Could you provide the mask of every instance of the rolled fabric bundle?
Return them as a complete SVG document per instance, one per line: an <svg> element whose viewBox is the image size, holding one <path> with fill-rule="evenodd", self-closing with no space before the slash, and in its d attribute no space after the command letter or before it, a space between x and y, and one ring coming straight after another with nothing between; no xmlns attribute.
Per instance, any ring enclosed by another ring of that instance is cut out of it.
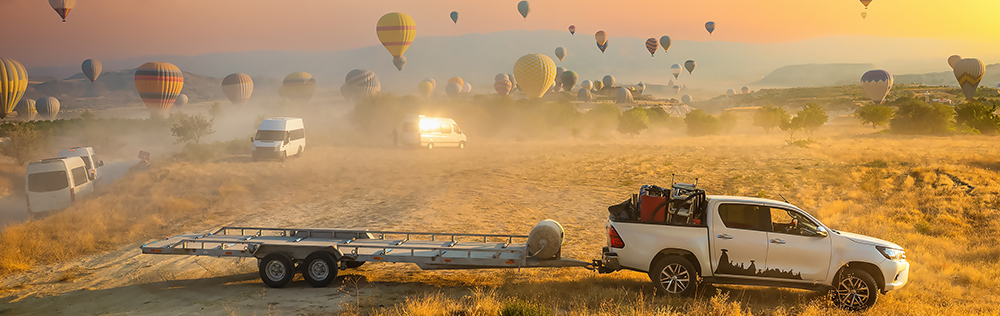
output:
<svg viewBox="0 0 1000 316"><path fill-rule="evenodd" d="M564 235L563 227L557 222L550 219L546 219L535 225L529 234L527 245L527 250L529 254L541 259L553 259L559 256Z"/></svg>

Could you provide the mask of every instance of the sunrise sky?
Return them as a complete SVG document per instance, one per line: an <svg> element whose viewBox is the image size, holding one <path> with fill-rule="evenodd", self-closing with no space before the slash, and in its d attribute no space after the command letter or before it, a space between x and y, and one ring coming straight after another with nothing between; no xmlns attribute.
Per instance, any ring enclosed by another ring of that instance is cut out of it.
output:
<svg viewBox="0 0 1000 316"><path fill-rule="evenodd" d="M311 0L80 0L64 24L45 0L0 0L0 29L4 30L0 56L19 60L29 68L77 63L86 58L106 59L168 54L195 55L204 53L261 50L291 50L324 51L379 45L374 28L379 16L389 12L398 11L410 14L417 23L417 46L421 36L451 35L494 32L513 29L530 30L547 29L564 31L571 23L577 26L577 36L591 36L598 30L605 30L610 36L655 37L668 34L675 40L753 42L788 42L837 35L860 35L961 40L996 48L1000 39L1000 0L874 0L867 10L869 18L862 20L859 13L866 10L858 0L743 0L651 1L531 0L531 12L525 21L516 10L517 0L389 0L367 1ZM704 29L704 22L717 21L717 30L710 36ZM448 14L455 9L460 12L458 26L452 23Z"/></svg>

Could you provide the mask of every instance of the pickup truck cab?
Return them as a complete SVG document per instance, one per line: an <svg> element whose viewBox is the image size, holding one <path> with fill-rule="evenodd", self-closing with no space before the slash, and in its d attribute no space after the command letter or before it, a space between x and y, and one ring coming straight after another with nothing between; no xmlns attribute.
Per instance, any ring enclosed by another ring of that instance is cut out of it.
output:
<svg viewBox="0 0 1000 316"><path fill-rule="evenodd" d="M693 295L699 283L734 284L801 288L823 291L834 290L833 300L838 306L850 310L864 310L876 303L879 294L903 287L907 281L909 269L902 247L887 241L831 229L803 210L788 203L758 198L710 195L699 193L668 197L683 204L687 200L686 207L665 207L667 218L642 220L639 216L616 216L613 209L606 224L609 239L597 271L605 273L626 269L648 273L654 285L668 294Z"/></svg>

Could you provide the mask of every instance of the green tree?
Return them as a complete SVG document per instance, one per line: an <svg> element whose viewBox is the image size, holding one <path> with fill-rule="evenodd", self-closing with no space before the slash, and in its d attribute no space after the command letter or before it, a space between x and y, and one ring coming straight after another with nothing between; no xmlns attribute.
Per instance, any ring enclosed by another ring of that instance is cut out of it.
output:
<svg viewBox="0 0 1000 316"><path fill-rule="evenodd" d="M173 136L177 138L176 143L195 141L193 142L199 145L202 138L215 132L212 128L215 119L210 119L200 114L192 116L185 115L180 118L177 123L170 128Z"/></svg>
<svg viewBox="0 0 1000 316"><path fill-rule="evenodd" d="M592 136L600 136L605 132L616 126L617 123L622 112L618 107L613 104L607 103L598 103L592 110L588 111L583 114L583 120L590 126L591 130Z"/></svg>
<svg viewBox="0 0 1000 316"><path fill-rule="evenodd" d="M719 121L716 117L706 113L699 109L695 109L687 114L684 120L687 127L687 134L690 136L697 136L718 135L720 131L720 126Z"/></svg>
<svg viewBox="0 0 1000 316"><path fill-rule="evenodd" d="M640 107L634 107L623 112L619 119L617 130L623 134L636 135L640 134L643 130L646 130L649 122L649 119L644 109Z"/></svg>
<svg viewBox="0 0 1000 316"><path fill-rule="evenodd" d="M988 100L981 98L978 100L969 102L955 108L956 116L956 123L960 124L984 134L996 134L1000 129L1000 117L995 112L1000 102L993 100Z"/></svg>
<svg viewBox="0 0 1000 316"><path fill-rule="evenodd" d="M731 111L724 111L718 118L721 130L725 133L729 133L736 127L738 119L736 115Z"/></svg>
<svg viewBox="0 0 1000 316"><path fill-rule="evenodd" d="M789 141L795 141L794 135L796 132L805 129L807 119L807 115L802 115L801 110L798 115L781 123L780 129L789 133Z"/></svg>
<svg viewBox="0 0 1000 316"><path fill-rule="evenodd" d="M3 133L8 139L3 141L3 145L0 149L4 155L15 159L18 165L23 165L37 157L39 150L42 146L45 140L42 134L38 132L32 122L22 122L16 123L4 124Z"/></svg>
<svg viewBox="0 0 1000 316"><path fill-rule="evenodd" d="M814 103L807 103L802 110L798 111L796 117L802 119L801 128L805 130L811 134L815 130L825 124L829 118L822 106Z"/></svg>
<svg viewBox="0 0 1000 316"><path fill-rule="evenodd" d="M893 108L885 105L869 105L858 108L854 115L857 118L862 121L863 124L871 124L875 130L880 126L888 125L895 112Z"/></svg>
<svg viewBox="0 0 1000 316"><path fill-rule="evenodd" d="M954 132L954 124L956 112L952 106L940 103L929 104L923 101L910 97L901 97L887 105L896 107L895 115L890 121L890 132L901 134L930 135L935 135L946 134Z"/></svg>
<svg viewBox="0 0 1000 316"><path fill-rule="evenodd" d="M767 134L768 133L775 128L781 127L783 123L789 120L789 114L783 109L770 105L762 107L755 112L753 120L754 120L754 125L763 128Z"/></svg>

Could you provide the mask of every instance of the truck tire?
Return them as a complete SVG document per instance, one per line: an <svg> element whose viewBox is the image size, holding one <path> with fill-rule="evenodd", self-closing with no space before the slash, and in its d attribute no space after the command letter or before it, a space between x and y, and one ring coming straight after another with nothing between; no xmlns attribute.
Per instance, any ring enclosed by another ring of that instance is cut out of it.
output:
<svg viewBox="0 0 1000 316"><path fill-rule="evenodd" d="M649 274L650 278L656 287L665 293L670 294L686 296L690 296L694 294L698 283L698 276L694 267L687 258L676 255L669 255L656 262Z"/></svg>
<svg viewBox="0 0 1000 316"><path fill-rule="evenodd" d="M352 269L357 268L361 266L366 262L364 261L343 261L342 263L345 268Z"/></svg>
<svg viewBox="0 0 1000 316"><path fill-rule="evenodd" d="M867 272L861 269L847 268L839 273L834 284L834 288L832 297L834 304L843 309L851 311L862 311L868 309L876 303L879 293L879 288L874 278Z"/></svg>
<svg viewBox="0 0 1000 316"><path fill-rule="evenodd" d="M269 287L276 288L281 288L287 285L295 275L294 266L288 257L279 253L271 253L259 261L259 273L263 283Z"/></svg>
<svg viewBox="0 0 1000 316"><path fill-rule="evenodd" d="M331 253L323 251L318 251L310 254L305 259L300 265L302 276L312 287L327 287L337 276L338 270L337 261Z"/></svg>

